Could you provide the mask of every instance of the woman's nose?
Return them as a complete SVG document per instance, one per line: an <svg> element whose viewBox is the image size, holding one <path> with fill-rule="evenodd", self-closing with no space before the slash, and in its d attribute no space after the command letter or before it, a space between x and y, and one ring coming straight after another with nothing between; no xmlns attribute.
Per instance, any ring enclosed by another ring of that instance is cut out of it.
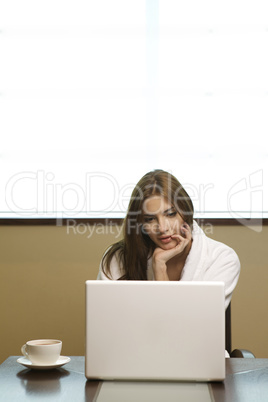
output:
<svg viewBox="0 0 268 402"><path fill-rule="evenodd" d="M159 219L158 224L158 230L160 234L166 233L168 231L167 222L165 219Z"/></svg>

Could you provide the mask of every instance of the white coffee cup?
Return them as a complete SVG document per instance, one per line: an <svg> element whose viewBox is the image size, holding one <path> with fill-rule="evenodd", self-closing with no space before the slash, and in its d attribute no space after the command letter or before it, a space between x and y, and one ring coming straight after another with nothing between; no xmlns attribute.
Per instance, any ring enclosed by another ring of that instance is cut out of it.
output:
<svg viewBox="0 0 268 402"><path fill-rule="evenodd" d="M21 347L21 351L24 356L30 360L33 364L40 365L50 365L56 363L60 356L61 351L62 347L62 341L58 340L50 339L40 339L38 340L31 340L27 342Z"/></svg>

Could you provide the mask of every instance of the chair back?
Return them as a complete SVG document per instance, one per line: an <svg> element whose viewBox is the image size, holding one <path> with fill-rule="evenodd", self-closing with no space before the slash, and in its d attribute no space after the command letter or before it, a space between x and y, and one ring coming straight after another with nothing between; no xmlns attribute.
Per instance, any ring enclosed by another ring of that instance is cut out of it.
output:
<svg viewBox="0 0 268 402"><path fill-rule="evenodd" d="M231 302L225 312L225 348L228 352L230 355L232 350L231 347Z"/></svg>

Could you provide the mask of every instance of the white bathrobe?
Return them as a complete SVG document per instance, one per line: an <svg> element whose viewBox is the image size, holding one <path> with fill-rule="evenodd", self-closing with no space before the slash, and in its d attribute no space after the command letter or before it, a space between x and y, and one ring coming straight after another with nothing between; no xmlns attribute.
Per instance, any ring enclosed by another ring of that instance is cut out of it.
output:
<svg viewBox="0 0 268 402"><path fill-rule="evenodd" d="M187 257L181 276L181 281L221 281L225 283L225 308L227 308L230 302L232 294L238 281L240 270L240 263L237 255L234 250L224 244L211 239L206 236L203 231L195 221L193 225L192 236L193 240L191 249ZM123 272L118 263L118 259L114 256L111 262L111 275L113 280L116 280L122 276ZM152 267L152 257L148 261L148 265L147 276L148 280L154 280L154 277ZM104 280L108 279L102 270L100 265L99 273L97 279Z"/></svg>

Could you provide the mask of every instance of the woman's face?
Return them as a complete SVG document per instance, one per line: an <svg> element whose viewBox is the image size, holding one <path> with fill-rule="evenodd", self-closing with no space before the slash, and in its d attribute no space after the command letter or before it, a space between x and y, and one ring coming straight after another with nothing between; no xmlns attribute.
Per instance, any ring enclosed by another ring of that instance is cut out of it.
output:
<svg viewBox="0 0 268 402"><path fill-rule="evenodd" d="M173 206L167 199L162 196L152 196L144 201L143 206L143 228L152 241L159 247L166 250L173 248L178 244L176 240L171 238L172 235L177 234L182 235L181 228L184 223L183 219Z"/></svg>

